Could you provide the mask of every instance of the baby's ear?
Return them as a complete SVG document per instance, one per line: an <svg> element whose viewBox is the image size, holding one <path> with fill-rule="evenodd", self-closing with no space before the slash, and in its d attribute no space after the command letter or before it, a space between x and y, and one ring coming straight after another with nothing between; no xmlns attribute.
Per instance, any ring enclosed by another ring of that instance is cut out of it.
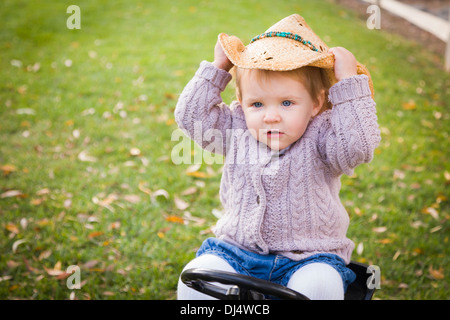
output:
<svg viewBox="0 0 450 320"><path fill-rule="evenodd" d="M324 105L325 99L325 90L321 90L321 91L319 94L313 107L312 116L313 117L315 117L321 110Z"/></svg>

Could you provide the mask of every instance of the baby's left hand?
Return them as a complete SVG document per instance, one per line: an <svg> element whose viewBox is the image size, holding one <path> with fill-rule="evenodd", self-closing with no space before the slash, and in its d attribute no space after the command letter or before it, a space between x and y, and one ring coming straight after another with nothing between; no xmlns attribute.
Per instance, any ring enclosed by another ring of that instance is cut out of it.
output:
<svg viewBox="0 0 450 320"><path fill-rule="evenodd" d="M341 47L334 47L329 50L329 52L333 53L335 57L335 63L334 68L336 79L339 81L352 76L357 75L357 61L353 54L345 48Z"/></svg>

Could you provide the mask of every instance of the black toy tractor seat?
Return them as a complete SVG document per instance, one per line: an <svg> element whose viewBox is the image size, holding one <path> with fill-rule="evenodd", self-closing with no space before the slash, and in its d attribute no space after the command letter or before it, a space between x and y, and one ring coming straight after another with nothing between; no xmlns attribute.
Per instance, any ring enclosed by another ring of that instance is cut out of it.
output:
<svg viewBox="0 0 450 320"><path fill-rule="evenodd" d="M262 300L269 299L298 300L308 300L308 297L287 287L264 280L244 275L209 269L197 268L185 270L181 275L182 282L191 288L203 293L222 300ZM347 267L357 274L354 282L348 286L344 299L347 300L371 300L375 290L373 282L373 274L367 265L352 261ZM213 284L214 282L232 286L227 289Z"/></svg>

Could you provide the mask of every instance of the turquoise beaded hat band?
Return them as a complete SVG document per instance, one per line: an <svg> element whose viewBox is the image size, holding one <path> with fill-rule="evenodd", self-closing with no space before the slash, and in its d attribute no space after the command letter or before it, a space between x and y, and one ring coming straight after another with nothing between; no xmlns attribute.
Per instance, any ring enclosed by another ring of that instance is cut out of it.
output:
<svg viewBox="0 0 450 320"><path fill-rule="evenodd" d="M309 65L324 68L332 68L334 64L334 55L328 52L328 47L313 31L302 17L297 14L293 14L281 20L262 33L254 37L246 47L239 38L225 34L219 35L219 41L226 55L233 64L241 68L280 71L292 70L300 67Z"/></svg>
<svg viewBox="0 0 450 320"><path fill-rule="evenodd" d="M308 47L312 50L317 52L319 51L310 41L303 39L300 35L289 32L284 32L273 31L269 32L263 33L253 38L250 42L250 44L256 41L264 38L273 37L281 37L291 39L299 42Z"/></svg>

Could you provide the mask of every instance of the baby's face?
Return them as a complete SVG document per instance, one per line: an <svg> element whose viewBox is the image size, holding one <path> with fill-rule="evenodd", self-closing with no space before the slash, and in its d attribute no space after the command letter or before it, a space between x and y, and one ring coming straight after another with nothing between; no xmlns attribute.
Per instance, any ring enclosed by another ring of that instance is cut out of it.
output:
<svg viewBox="0 0 450 320"><path fill-rule="evenodd" d="M298 80L283 74L282 72L274 72L267 79L263 80L252 79L251 74L241 85L241 104L245 115L247 126L254 138L270 147L273 150L281 150L287 147L299 139L304 133L311 118L318 113L324 101L315 103L303 84Z"/></svg>

